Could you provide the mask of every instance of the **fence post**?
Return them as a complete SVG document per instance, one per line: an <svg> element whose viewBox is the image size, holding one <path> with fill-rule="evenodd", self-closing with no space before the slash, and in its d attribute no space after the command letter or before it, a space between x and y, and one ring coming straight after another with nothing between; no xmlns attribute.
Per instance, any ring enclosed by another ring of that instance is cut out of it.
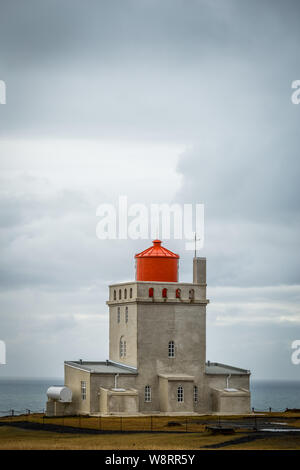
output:
<svg viewBox="0 0 300 470"><path fill-rule="evenodd" d="M271 414L272 409L273 408L269 407L269 411Z"/></svg>

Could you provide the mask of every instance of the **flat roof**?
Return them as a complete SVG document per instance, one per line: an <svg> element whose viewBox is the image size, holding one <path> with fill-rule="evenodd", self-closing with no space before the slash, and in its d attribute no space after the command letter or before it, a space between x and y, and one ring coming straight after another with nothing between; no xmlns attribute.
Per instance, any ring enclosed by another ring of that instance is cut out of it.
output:
<svg viewBox="0 0 300 470"><path fill-rule="evenodd" d="M115 363L111 361L65 361L65 364L71 367L91 373L110 374L137 374L137 369L128 366Z"/></svg>
<svg viewBox="0 0 300 470"><path fill-rule="evenodd" d="M220 363L214 362L209 362L209 360L206 364L206 374L213 375L250 375L250 371L232 366Z"/></svg>

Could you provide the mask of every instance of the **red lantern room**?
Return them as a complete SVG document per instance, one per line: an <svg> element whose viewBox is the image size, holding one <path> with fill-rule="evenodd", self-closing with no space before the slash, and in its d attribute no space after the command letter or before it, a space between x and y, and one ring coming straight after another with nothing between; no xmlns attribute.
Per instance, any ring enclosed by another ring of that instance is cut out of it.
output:
<svg viewBox="0 0 300 470"><path fill-rule="evenodd" d="M161 240L153 240L153 246L135 255L136 263L136 281L176 282L178 282L178 265L179 255L176 254L161 246Z"/></svg>

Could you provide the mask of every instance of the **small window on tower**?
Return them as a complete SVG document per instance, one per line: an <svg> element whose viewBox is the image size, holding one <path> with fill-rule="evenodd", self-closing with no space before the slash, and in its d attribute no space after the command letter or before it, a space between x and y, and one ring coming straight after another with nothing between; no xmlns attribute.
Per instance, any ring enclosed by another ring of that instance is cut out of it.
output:
<svg viewBox="0 0 300 470"><path fill-rule="evenodd" d="M122 293L120 288L119 290L119 299L123 298L122 297Z"/></svg>
<svg viewBox="0 0 300 470"><path fill-rule="evenodd" d="M120 323L120 307L118 307L117 312L117 322Z"/></svg>
<svg viewBox="0 0 300 470"><path fill-rule="evenodd" d="M167 298L167 288L163 288L162 292L162 296L163 298Z"/></svg>
<svg viewBox="0 0 300 470"><path fill-rule="evenodd" d="M194 299L194 289L190 289L189 292L189 299L192 300Z"/></svg>
<svg viewBox="0 0 300 470"><path fill-rule="evenodd" d="M182 386L179 386L177 390L177 401L181 403L184 401L184 390Z"/></svg>
<svg viewBox="0 0 300 470"><path fill-rule="evenodd" d="M181 289L179 288L177 289L176 290L176 298L181 298Z"/></svg>
<svg viewBox="0 0 300 470"><path fill-rule="evenodd" d="M132 298L132 288L130 288L130 298Z"/></svg>
<svg viewBox="0 0 300 470"><path fill-rule="evenodd" d="M170 341L168 344L168 357L170 358L174 358L175 356L175 346L174 341Z"/></svg>
<svg viewBox="0 0 300 470"><path fill-rule="evenodd" d="M125 312L125 322L128 323L128 308L126 305Z"/></svg>
<svg viewBox="0 0 300 470"><path fill-rule="evenodd" d="M124 357L126 357L126 352L127 348L126 341L125 342L123 335L120 339L119 346L119 353L121 358Z"/></svg>
<svg viewBox="0 0 300 470"><path fill-rule="evenodd" d="M127 299L127 289L125 289L124 292L124 299Z"/></svg>
<svg viewBox="0 0 300 470"><path fill-rule="evenodd" d="M116 300L117 295L116 294L116 290L114 290L113 295L113 299Z"/></svg>
<svg viewBox="0 0 300 470"><path fill-rule="evenodd" d="M153 297L154 295L154 291L153 287L150 287L149 290L149 297Z"/></svg>

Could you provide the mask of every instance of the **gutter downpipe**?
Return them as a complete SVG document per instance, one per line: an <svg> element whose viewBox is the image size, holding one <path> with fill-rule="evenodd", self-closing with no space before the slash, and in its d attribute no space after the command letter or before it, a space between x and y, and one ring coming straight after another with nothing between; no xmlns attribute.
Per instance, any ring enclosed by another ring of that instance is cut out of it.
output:
<svg viewBox="0 0 300 470"><path fill-rule="evenodd" d="M115 385L115 389L117 389L117 378L119 377L119 373L115 374L115 379L114 377L115 383L114 381Z"/></svg>
<svg viewBox="0 0 300 470"><path fill-rule="evenodd" d="M229 379L231 378L231 374L229 374L226 379L226 387L228 390L229 386Z"/></svg>

